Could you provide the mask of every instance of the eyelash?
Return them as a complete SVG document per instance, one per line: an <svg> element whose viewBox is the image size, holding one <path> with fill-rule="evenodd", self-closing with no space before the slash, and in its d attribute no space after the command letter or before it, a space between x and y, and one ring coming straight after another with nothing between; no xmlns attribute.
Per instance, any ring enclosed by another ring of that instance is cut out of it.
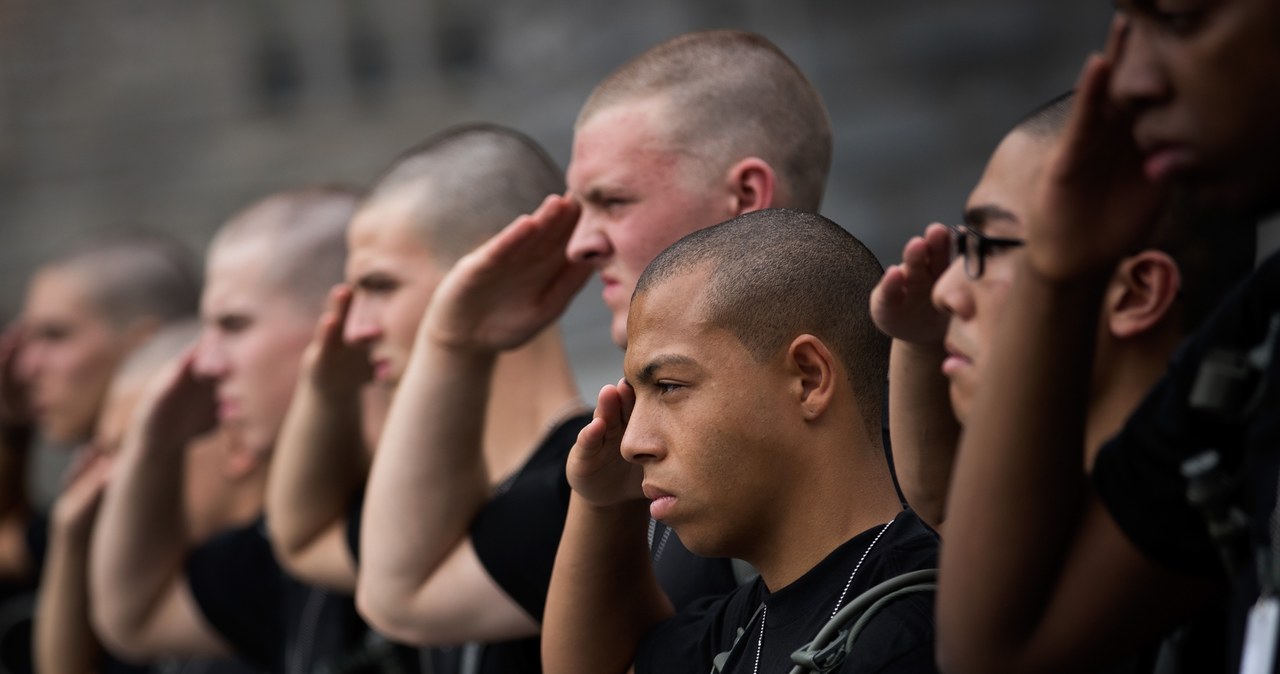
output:
<svg viewBox="0 0 1280 674"><path fill-rule="evenodd" d="M665 381L661 381L654 384L660 395L667 395L683 388L683 385Z"/></svg>

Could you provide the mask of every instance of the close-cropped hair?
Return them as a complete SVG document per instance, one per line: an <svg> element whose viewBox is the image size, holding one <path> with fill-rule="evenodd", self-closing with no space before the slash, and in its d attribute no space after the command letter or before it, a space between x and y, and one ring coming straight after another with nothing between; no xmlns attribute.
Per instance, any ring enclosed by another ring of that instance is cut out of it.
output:
<svg viewBox="0 0 1280 674"><path fill-rule="evenodd" d="M90 302L112 324L122 327L137 319L151 319L164 323L191 317L197 312L201 287L198 268L189 252L176 240L154 232L138 230L89 241L48 262L43 268L73 273L83 278Z"/></svg>
<svg viewBox="0 0 1280 674"><path fill-rule="evenodd" d="M599 111L621 103L660 97L667 102L668 140L674 147L690 149L723 170L742 159L756 155L772 167L791 199L785 206L817 212L821 204L832 155L832 131L826 109L817 90L793 62L769 40L756 34L731 29L689 33L663 42L622 65L597 86L581 110L575 128L580 128Z"/></svg>
<svg viewBox="0 0 1280 674"><path fill-rule="evenodd" d="M403 153L376 181L362 207L379 206L393 203L405 212L437 261L447 267L500 231L518 216L534 211L548 195L564 192L563 172L540 145L523 133L494 124L474 123L446 129Z"/></svg>
<svg viewBox="0 0 1280 674"><path fill-rule="evenodd" d="M810 334L822 340L842 362L863 415L864 426L878 445L890 340L875 327L869 314L870 294L884 271L874 254L854 236L835 223L819 215L792 209L767 209L746 214L686 236L657 256L642 273L635 290L636 297L667 279L706 267L710 274L700 304L711 324L728 330L760 362L774 357L800 334Z"/></svg>
<svg viewBox="0 0 1280 674"><path fill-rule="evenodd" d="M1175 193L1148 243L1149 247L1166 252L1178 264L1181 282L1177 306L1181 330L1189 332L1201 323L1218 303L1224 294L1249 274L1253 267L1257 244L1255 229L1223 221L1224 215L1202 211ZM1069 123L1075 96L1073 91L1068 91L1039 106L1018 122L1014 130L1048 142L1057 141Z"/></svg>
<svg viewBox="0 0 1280 674"><path fill-rule="evenodd" d="M301 310L308 313L320 311L331 287L342 280L346 258L346 230L361 196L357 190L343 185L326 184L299 188L274 193L254 202L231 217L218 232L210 246L211 251L233 243L252 241L265 243L272 257L264 281L290 294Z"/></svg>

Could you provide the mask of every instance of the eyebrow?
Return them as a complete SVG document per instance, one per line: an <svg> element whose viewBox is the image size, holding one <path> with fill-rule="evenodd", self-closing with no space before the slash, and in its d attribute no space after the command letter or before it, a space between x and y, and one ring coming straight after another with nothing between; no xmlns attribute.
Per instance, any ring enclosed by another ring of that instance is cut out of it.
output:
<svg viewBox="0 0 1280 674"><path fill-rule="evenodd" d="M634 378L628 378L628 381L635 384L647 385L654 381L656 371L663 367L673 365L681 365L692 366L697 364L693 359L686 356L671 354L658 356L651 360L642 368L639 371Z"/></svg>
<svg viewBox="0 0 1280 674"><path fill-rule="evenodd" d="M966 209L963 215L964 225L981 232L991 220L1001 220L1016 224L1020 224L1019 218L1009 211L999 206L992 204L986 204Z"/></svg>

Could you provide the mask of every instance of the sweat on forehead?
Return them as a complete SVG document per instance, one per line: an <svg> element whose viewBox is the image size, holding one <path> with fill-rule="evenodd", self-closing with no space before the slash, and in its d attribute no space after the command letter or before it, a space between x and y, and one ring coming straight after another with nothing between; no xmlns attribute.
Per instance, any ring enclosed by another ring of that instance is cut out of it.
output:
<svg viewBox="0 0 1280 674"><path fill-rule="evenodd" d="M758 360L770 359L799 334L811 334L822 340L844 362L867 417L878 420L883 384L887 375L889 340L873 325L868 312L870 294L884 270L869 249L839 225L819 215L791 209L768 209L750 213L686 236L658 255L640 276L634 293L637 297L671 278L704 269L710 274L698 304L708 321L733 333Z"/></svg>

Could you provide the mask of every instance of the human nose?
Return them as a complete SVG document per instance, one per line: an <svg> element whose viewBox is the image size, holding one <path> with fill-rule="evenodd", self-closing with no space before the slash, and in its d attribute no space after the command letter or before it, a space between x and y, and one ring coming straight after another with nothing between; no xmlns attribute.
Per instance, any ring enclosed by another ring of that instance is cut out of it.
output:
<svg viewBox="0 0 1280 674"><path fill-rule="evenodd" d="M938 279L931 292L931 298L936 308L951 315L964 317L972 314L973 306L971 288L971 282L968 278L964 269L964 256L955 256L944 272Z"/></svg>
<svg viewBox="0 0 1280 674"><path fill-rule="evenodd" d="M356 294L352 300L343 329L343 340L350 345L367 345L378 339L382 333L380 325L376 318L376 313L369 298L361 294Z"/></svg>
<svg viewBox="0 0 1280 674"><path fill-rule="evenodd" d="M665 455L664 445L654 423L648 406L638 399L632 411L620 443L622 457L629 462L640 465L660 461Z"/></svg>
<svg viewBox="0 0 1280 674"><path fill-rule="evenodd" d="M611 247L608 239L596 216L589 213L586 207L582 213L566 247L566 257L572 262L576 263L599 264L611 254Z"/></svg>
<svg viewBox="0 0 1280 674"><path fill-rule="evenodd" d="M26 340L17 351L13 371L17 381L27 384L31 383L36 378L43 367L46 359L46 352L45 345L35 340Z"/></svg>
<svg viewBox="0 0 1280 674"><path fill-rule="evenodd" d="M225 346L219 338L206 330L201 336L195 350L192 365L192 371L197 375L204 378L215 379L225 377L229 370L229 361L225 352Z"/></svg>
<svg viewBox="0 0 1280 674"><path fill-rule="evenodd" d="M1117 19L1118 23L1123 22L1118 39L1119 43L1110 83L1110 96L1118 104L1131 109L1141 109L1165 99L1170 94L1168 81L1160 56L1159 37L1153 33L1153 28L1140 21L1136 22L1125 19Z"/></svg>

